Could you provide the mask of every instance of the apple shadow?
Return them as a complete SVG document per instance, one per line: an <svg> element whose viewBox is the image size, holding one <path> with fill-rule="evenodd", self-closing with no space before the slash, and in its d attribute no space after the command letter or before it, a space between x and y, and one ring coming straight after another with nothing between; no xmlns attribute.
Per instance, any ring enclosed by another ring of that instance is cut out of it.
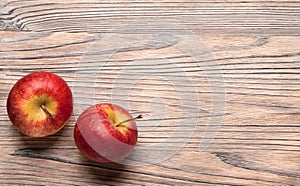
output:
<svg viewBox="0 0 300 186"><path fill-rule="evenodd" d="M126 175L127 169L126 165L119 164L115 163L105 164L95 163L88 160L89 167L88 165L87 170L88 171L90 175L92 175L94 179L96 179L98 184L110 185L121 184L126 178L127 180Z"/></svg>

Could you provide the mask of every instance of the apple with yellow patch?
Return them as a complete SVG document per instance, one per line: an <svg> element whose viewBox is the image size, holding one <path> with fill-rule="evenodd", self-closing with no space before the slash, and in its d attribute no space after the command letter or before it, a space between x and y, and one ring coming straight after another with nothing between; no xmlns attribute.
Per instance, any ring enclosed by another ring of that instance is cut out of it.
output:
<svg viewBox="0 0 300 186"><path fill-rule="evenodd" d="M136 124L134 120L143 117L140 115L134 118L123 108L117 105L113 104L105 103L97 104L88 108L78 117L74 130L74 136L75 142L78 148L84 156L93 161L100 163L106 163L117 162L127 157L133 150L137 142L138 134Z"/></svg>
<svg viewBox="0 0 300 186"><path fill-rule="evenodd" d="M18 80L11 90L7 100L7 109L8 115L13 125L21 132L26 135L33 137L43 137L54 134L64 127L72 114L73 104L72 92L66 82L60 77L52 73L42 71L40 72L34 72L29 74Z"/></svg>

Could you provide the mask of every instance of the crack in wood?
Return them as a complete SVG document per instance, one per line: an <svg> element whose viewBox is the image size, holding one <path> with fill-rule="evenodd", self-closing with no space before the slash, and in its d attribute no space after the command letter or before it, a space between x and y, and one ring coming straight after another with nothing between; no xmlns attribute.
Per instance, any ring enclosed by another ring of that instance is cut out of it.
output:
<svg viewBox="0 0 300 186"><path fill-rule="evenodd" d="M283 172L283 171L276 170L272 170L272 168L269 168L258 164L260 163L256 162L247 160L251 158L246 158L237 153L223 152L214 152L211 154L213 154L217 157L223 162L232 166L244 169L253 170L253 171L262 172L284 176L295 178L300 178L300 176L299 174L287 171Z"/></svg>

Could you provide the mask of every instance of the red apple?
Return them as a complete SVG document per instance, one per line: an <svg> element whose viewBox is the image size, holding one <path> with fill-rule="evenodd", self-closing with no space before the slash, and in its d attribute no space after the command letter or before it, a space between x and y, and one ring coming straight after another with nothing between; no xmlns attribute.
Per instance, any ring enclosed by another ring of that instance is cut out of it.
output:
<svg viewBox="0 0 300 186"><path fill-rule="evenodd" d="M92 106L87 109L78 117L74 130L74 136L75 142L78 148L84 156L93 161L100 163L106 163L117 162L122 160L130 154L134 148L137 142L137 135L138 137L137 128L134 119L141 118L141 115L135 118L134 118L123 108L119 106L112 104L104 103Z"/></svg>
<svg viewBox="0 0 300 186"><path fill-rule="evenodd" d="M33 137L42 137L54 134L64 127L72 114L73 104L72 92L67 84L61 77L49 72L34 72L23 77L14 85L9 94L7 101L7 112L12 124L24 134Z"/></svg>

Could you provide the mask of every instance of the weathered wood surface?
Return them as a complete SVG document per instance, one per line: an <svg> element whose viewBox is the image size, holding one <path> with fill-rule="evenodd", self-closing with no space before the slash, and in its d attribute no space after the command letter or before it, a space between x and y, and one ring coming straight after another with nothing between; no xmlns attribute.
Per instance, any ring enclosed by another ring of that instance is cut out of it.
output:
<svg viewBox="0 0 300 186"><path fill-rule="evenodd" d="M235 34L236 32L251 33L278 34L299 34L299 2L296 0L288 0L280 1L276 0L260 1L242 1L238 0L226 1L184 1L180 0L172 1L165 0L145 1L132 1L128 0L116 1L111 1L107 0L103 1L92 0L86 1L78 0L74 1L70 0L62 1L48 1L44 0L36 1L27 0L23 1L2 0L1 19L4 28L15 30L53 31L82 32L101 32L108 31L117 26L137 21L141 21L145 24L150 20L174 22L179 22L184 25L189 29L203 33L220 33Z"/></svg>
<svg viewBox="0 0 300 186"><path fill-rule="evenodd" d="M168 1L46 1L2 1L0 5L0 97L0 149L0 183L6 185L92 185L96 184L117 185L197 185L300 185L300 62L299 11L300 3L296 1ZM52 137L33 139L22 135L12 127L6 112L6 99L10 89L17 80L27 73L39 70L47 70L62 76L70 85L75 96L75 112L71 120L62 131ZM82 157L75 146L72 133L76 118L82 109L95 102L119 102L134 115L141 113L145 114L145 118L137 122L139 129L138 149L132 158L142 158L139 152L148 159L149 165L124 164L106 165L95 164ZM204 54L200 60L184 50L189 36L171 37L183 30L193 31L187 33L200 38L202 43L211 51L212 56ZM178 30L170 30L170 36L165 26L161 27L148 22L176 23ZM141 24L140 29L129 29L128 33L114 28L136 24ZM206 149L198 148L204 137L212 142ZM220 128L210 126L211 118L222 121ZM161 162L156 159L169 151L173 154L169 158ZM144 154L141 150L145 147L153 148L153 154ZM224 107L224 113L215 113L214 106ZM185 145L177 152L171 151L179 145ZM159 37L153 43L149 33Z"/></svg>

